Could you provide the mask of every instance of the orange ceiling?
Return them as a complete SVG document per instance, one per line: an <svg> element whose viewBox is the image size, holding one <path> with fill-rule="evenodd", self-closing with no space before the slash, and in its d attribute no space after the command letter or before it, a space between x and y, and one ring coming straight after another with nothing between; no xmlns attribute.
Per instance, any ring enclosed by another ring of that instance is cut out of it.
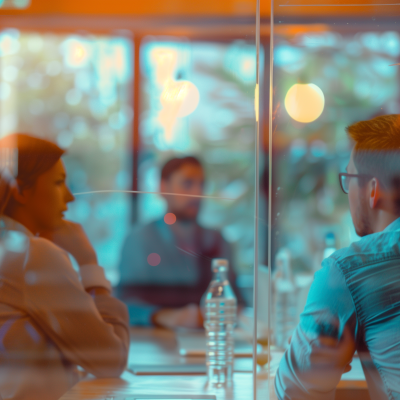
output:
<svg viewBox="0 0 400 400"><path fill-rule="evenodd" d="M228 16L232 17L254 15L257 0L129 0L31 0L31 4L27 10L8 10L0 9L0 14L67 14L100 15L104 16L109 15L154 16L178 17L189 16ZM396 0L298 0L275 0L275 14L280 15L289 15L293 16L308 15L350 15L354 16L375 15L400 16L400 6L387 6L386 3L396 3ZM270 0L260 0L261 16L268 16L270 12ZM348 6L349 2L353 6Z"/></svg>

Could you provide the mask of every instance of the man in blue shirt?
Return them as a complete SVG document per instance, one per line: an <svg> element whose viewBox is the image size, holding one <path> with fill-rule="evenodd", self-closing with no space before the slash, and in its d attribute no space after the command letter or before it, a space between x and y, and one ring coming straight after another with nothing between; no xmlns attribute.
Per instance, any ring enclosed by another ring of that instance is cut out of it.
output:
<svg viewBox="0 0 400 400"><path fill-rule="evenodd" d="M235 285L236 278L233 271L231 249L218 230L205 228L198 224L197 219L203 194L204 178L203 166L197 158L189 156L170 160L162 167L160 189L167 203L167 212L162 218L145 225L134 226L126 238L122 251L119 265L121 274L120 297L127 302L131 325L149 325L153 323L172 328L179 326L196 328L203 326L199 306L200 301L212 278L211 265L212 258L227 258L230 263L230 281L240 301L240 295Z"/></svg>
<svg viewBox="0 0 400 400"><path fill-rule="evenodd" d="M315 275L300 322L293 334L290 345L281 361L275 380L275 389L279 399L334 399L336 387L343 373L349 370L349 365L356 349L359 355L367 382L371 399L400 399L400 115L388 115L356 123L346 129L354 144L346 172L339 175L341 187L348 194L351 215L357 234L363 238L348 247L338 251L323 261L322 268Z"/></svg>

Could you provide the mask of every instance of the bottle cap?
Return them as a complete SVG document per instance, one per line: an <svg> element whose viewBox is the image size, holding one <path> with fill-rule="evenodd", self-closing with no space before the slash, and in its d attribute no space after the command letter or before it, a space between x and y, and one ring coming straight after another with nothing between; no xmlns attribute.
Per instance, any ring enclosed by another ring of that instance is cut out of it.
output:
<svg viewBox="0 0 400 400"><path fill-rule="evenodd" d="M335 236L333 232L328 232L325 236L325 243L326 245L331 247L335 246Z"/></svg>
<svg viewBox="0 0 400 400"><path fill-rule="evenodd" d="M228 271L229 267L229 263L227 259L217 258L216 258L212 260L212 270L215 271Z"/></svg>

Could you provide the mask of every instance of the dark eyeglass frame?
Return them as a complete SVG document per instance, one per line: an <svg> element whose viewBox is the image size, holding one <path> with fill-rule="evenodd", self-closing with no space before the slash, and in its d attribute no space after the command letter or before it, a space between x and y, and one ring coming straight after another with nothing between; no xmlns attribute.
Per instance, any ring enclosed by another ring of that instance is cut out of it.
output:
<svg viewBox="0 0 400 400"><path fill-rule="evenodd" d="M339 173L339 183L342 190L345 194L348 194L348 190L346 191L343 183L344 179L342 178L353 178L351 177L362 179L372 179L372 176L363 174L353 174L343 173Z"/></svg>

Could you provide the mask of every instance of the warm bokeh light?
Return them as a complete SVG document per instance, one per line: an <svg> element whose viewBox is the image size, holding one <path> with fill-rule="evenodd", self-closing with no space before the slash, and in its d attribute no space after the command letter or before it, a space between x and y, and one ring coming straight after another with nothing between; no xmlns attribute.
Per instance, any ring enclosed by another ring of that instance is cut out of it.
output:
<svg viewBox="0 0 400 400"><path fill-rule="evenodd" d="M80 64L87 54L86 49L81 45L76 45L74 49L73 50L72 56L74 60L77 64Z"/></svg>
<svg viewBox="0 0 400 400"><path fill-rule="evenodd" d="M254 60L251 58L244 60L242 66L243 71L247 72L251 71L254 67Z"/></svg>
<svg viewBox="0 0 400 400"><path fill-rule="evenodd" d="M191 82L181 80L183 81L172 81L167 84L164 91L162 93L160 99L161 103L164 107L176 112L176 117L182 118L187 116L194 112L197 107L199 103L200 97L199 92L196 86Z"/></svg>
<svg viewBox="0 0 400 400"><path fill-rule="evenodd" d="M156 80L157 84L163 88L160 97L160 101L162 108L158 115L159 122L164 129L164 135L167 142L172 142L174 129L178 118L182 118L187 116L194 112L199 103L200 97L198 88L192 82L185 80L176 80L176 71L178 63L178 51L173 48L162 47L153 49L150 56L154 66Z"/></svg>
<svg viewBox="0 0 400 400"><path fill-rule="evenodd" d="M165 85L168 81L172 79L176 68L178 56L177 50L171 49L161 48L157 48L152 51L151 56L152 60L155 64L156 79L158 84Z"/></svg>
<svg viewBox="0 0 400 400"><path fill-rule="evenodd" d="M177 118L182 118L187 116L194 112L199 103L200 97L197 87L191 82L182 80L183 81L176 81L170 80L165 85L160 97L160 102L163 107L159 114L159 119L160 123L164 128L165 138L168 142L172 140L173 129L175 125Z"/></svg>
<svg viewBox="0 0 400 400"><path fill-rule="evenodd" d="M64 46L64 59L67 66L71 68L77 68L85 66L89 60L89 52L87 44L80 40L75 38L70 38L65 41Z"/></svg>
<svg viewBox="0 0 400 400"><path fill-rule="evenodd" d="M171 225L175 223L176 222L176 218L175 214L171 213L167 213L164 217L164 221L166 224Z"/></svg>
<svg viewBox="0 0 400 400"><path fill-rule="evenodd" d="M294 84L287 93L285 99L285 107L290 117L299 122L305 123L309 123L316 120L321 114L324 108L325 101L323 92L319 87L314 84L311 83L307 84Z"/></svg>
<svg viewBox="0 0 400 400"><path fill-rule="evenodd" d="M151 253L147 258L147 260L148 264L152 266L156 266L160 264L161 260L161 257L156 253Z"/></svg>

